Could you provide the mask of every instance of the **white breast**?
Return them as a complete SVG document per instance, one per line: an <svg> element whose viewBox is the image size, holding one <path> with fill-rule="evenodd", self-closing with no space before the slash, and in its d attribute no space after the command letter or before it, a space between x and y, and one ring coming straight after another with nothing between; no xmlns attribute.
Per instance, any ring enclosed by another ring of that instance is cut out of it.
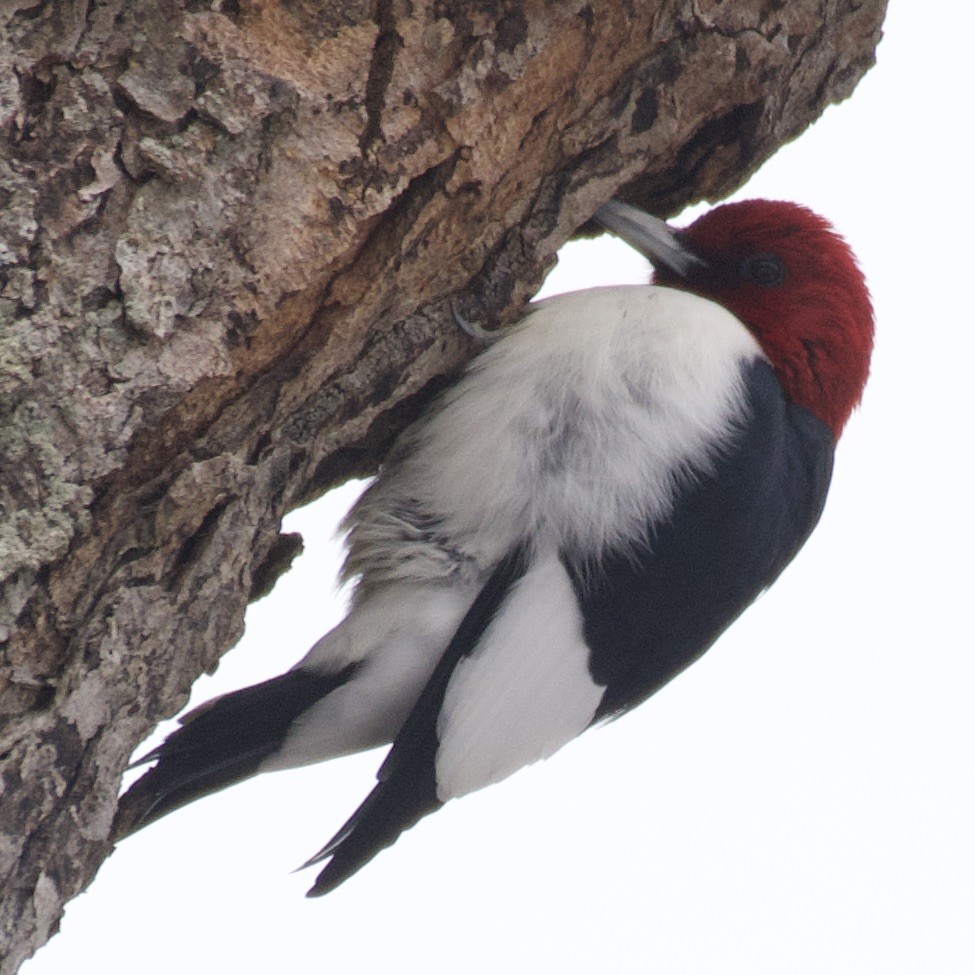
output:
<svg viewBox="0 0 975 975"><path fill-rule="evenodd" d="M553 751L589 725L603 692L590 678L578 604L557 552L568 550L583 560L597 557L607 547L638 539L653 520L666 517L681 479L705 470L744 412L742 362L761 354L754 339L728 311L690 294L646 286L607 288L560 296L540 303L518 328L481 354L458 384L401 437L377 480L352 511L349 570L362 575L348 619L319 642L300 665L335 671L354 661L362 664L351 681L304 714L273 761L275 768L304 763L389 741L416 700L465 611L500 558L528 538L533 562L472 656L460 663L450 683L439 723L442 747L436 762L441 797L462 794Z"/></svg>
<svg viewBox="0 0 975 975"><path fill-rule="evenodd" d="M429 575L440 576L457 570L457 557L488 568L520 538L530 537L592 557L644 531L648 521L666 517L678 482L692 472L707 470L713 449L725 441L743 411L742 362L762 354L754 338L734 316L714 303L683 292L648 286L598 288L541 301L519 327L479 356L463 379L445 395L436 413L404 434L379 483L366 495L352 518L374 545L389 528L390 512L402 504L418 504L438 521L452 555L445 559L443 547L429 553ZM424 561L411 558L414 571Z"/></svg>

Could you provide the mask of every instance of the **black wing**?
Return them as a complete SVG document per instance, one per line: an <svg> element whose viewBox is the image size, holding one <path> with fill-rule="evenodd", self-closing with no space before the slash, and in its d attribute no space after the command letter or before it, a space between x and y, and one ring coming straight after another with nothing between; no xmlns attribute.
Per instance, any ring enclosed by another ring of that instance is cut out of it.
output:
<svg viewBox="0 0 975 975"><path fill-rule="evenodd" d="M306 866L328 860L308 895L319 896L332 891L398 838L401 833L440 807L435 778L435 761L439 742L436 731L437 721L451 677L459 661L473 651L514 583L524 574L527 562L524 547L518 546L500 562L466 614L408 718L394 740L390 751L377 776L378 784L336 835Z"/></svg>
<svg viewBox="0 0 975 975"><path fill-rule="evenodd" d="M745 372L750 418L715 464L713 475L688 482L667 522L654 526L638 548L608 555L591 571L570 556L563 556L583 613L593 679L607 688L596 719L617 715L639 704L698 658L788 564L814 528L823 509L831 475L835 441L829 428L811 413L787 401L769 363L758 359Z"/></svg>

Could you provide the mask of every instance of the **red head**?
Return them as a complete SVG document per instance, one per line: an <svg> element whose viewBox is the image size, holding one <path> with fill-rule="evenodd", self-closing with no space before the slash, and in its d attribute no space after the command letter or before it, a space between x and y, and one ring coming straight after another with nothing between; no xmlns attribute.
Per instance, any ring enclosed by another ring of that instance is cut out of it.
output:
<svg viewBox="0 0 975 975"><path fill-rule="evenodd" d="M827 423L838 437L861 397L868 373L874 333L873 313L868 289L851 249L827 222L807 208L788 202L752 200L718 206L675 235L681 247L704 260L678 272L668 266L657 266L656 283L688 290L716 301L736 315L754 334L770 360L787 395Z"/></svg>

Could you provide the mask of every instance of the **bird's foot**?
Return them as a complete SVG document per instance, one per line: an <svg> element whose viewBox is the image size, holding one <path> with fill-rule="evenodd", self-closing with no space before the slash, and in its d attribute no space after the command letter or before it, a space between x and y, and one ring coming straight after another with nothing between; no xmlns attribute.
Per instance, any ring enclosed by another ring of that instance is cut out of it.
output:
<svg viewBox="0 0 975 975"><path fill-rule="evenodd" d="M451 311L456 324L466 334L477 341L484 344L491 344L497 341L503 335L506 330L502 330L490 331L477 324L472 322L459 312L451 302Z"/></svg>

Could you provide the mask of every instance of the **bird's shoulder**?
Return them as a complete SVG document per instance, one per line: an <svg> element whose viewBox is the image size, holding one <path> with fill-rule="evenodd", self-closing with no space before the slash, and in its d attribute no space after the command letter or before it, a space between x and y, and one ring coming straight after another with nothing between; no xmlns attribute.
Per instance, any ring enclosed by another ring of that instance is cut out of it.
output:
<svg viewBox="0 0 975 975"><path fill-rule="evenodd" d="M831 429L808 411L788 401L769 362L757 359L745 370L746 408L743 421L716 455L707 476L686 478L677 488L671 513L626 544L608 551L595 565L581 555L569 553L566 560L582 613L593 678L608 688L599 709L602 715L620 713L641 702L697 659L785 568L819 521L831 478L835 441Z"/></svg>

